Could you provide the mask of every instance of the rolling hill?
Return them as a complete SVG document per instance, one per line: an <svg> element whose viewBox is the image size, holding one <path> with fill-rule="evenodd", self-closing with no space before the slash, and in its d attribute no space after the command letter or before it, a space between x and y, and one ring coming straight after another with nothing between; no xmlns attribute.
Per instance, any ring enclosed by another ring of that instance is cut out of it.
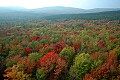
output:
<svg viewBox="0 0 120 80"><path fill-rule="evenodd" d="M76 14L67 14L55 15L42 17L45 19L55 21L64 21L74 19L88 20L99 20L103 19L110 20L120 20L120 10L116 11L108 11L104 12L92 13Z"/></svg>
<svg viewBox="0 0 120 80"><path fill-rule="evenodd" d="M54 14L74 14L87 13L94 13L108 11L113 11L120 10L120 8L102 8L88 9L84 9L69 7L55 6L51 7L47 7L34 9L33 9L30 11L40 13Z"/></svg>
<svg viewBox="0 0 120 80"><path fill-rule="evenodd" d="M0 7L0 13L13 12L19 12L17 11L22 12L36 13L40 14L38 13L45 14L72 14L87 13L94 13L108 11L113 11L120 10L120 8L102 8L88 9L84 9L69 7L58 6L48 7L41 8L31 9L27 9L22 7L12 6L10 7Z"/></svg>
<svg viewBox="0 0 120 80"><path fill-rule="evenodd" d="M66 7L58 6L48 7L33 9L28 9L21 7L11 6L13 7L0 7L0 21L18 21L23 20L21 21L28 20L34 20L47 19L56 20L60 19L58 20L66 19L64 20L69 19L97 19L112 18L112 20L114 15L114 19L116 19L115 17L119 18L120 14L119 16L119 11L117 10L120 10L120 8L103 8L89 9L85 10L87 9L74 8L70 7ZM109 12L104 12L106 11L111 11Z"/></svg>

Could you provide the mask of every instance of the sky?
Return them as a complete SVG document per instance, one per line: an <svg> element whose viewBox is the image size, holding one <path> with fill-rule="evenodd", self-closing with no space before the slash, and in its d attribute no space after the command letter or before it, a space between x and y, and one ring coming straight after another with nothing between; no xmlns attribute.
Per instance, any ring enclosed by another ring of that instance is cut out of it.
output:
<svg viewBox="0 0 120 80"><path fill-rule="evenodd" d="M120 0L0 0L0 6L17 6L24 7L29 9L38 8L46 7L55 6L59 6L72 7L86 9L101 8L120 8Z"/></svg>

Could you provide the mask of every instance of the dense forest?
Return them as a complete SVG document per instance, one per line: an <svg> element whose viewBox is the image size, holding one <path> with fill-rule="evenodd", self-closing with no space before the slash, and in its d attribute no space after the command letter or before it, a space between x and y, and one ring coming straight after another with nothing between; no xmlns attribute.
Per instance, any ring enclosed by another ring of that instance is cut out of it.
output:
<svg viewBox="0 0 120 80"><path fill-rule="evenodd" d="M36 23L40 21L42 22L46 20L49 20L49 22L55 22L62 21L75 20L79 20L77 19L84 20L110 20L108 21L113 20L120 20L120 12L119 10L117 11L110 11L97 13L93 13L79 14L60 14L62 15L58 14L57 15L55 14L44 14L40 13L42 14L34 13L24 12L20 12L4 13L0 13L0 27L5 27L10 26L8 27L13 26L11 27L16 26L25 26L23 27L27 26L26 27L30 26L34 26L35 28L35 25L30 25L31 23L35 23L36 21ZM47 22L48 24L48 21Z"/></svg>
<svg viewBox="0 0 120 80"><path fill-rule="evenodd" d="M42 17L41 18L40 14L33 15L33 13L29 14L25 13L21 13L8 14L0 15L0 80L120 80L120 11L110 11L108 12L93 13L83 14L71 14L53 15L49 15Z"/></svg>
<svg viewBox="0 0 120 80"><path fill-rule="evenodd" d="M93 13L79 14L67 14L57 15L49 16L45 16L45 19L59 21L64 21L72 19L76 19L89 20L100 20L104 19L111 20L120 20L120 11L109 11L105 12Z"/></svg>

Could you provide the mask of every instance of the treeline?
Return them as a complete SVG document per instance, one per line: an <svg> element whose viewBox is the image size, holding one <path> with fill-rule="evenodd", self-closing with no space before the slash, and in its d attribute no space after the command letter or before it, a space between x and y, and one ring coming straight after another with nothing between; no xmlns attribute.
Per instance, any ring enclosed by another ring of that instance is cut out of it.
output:
<svg viewBox="0 0 120 80"><path fill-rule="evenodd" d="M80 20L78 19L83 20L104 20L102 19L107 20L111 20L109 21L114 20L120 20L120 11L111 11L107 12L94 13L82 14L66 14L58 15L42 14L35 13L23 12L7 13L0 13L0 28L7 27L21 26L26 27L39 27L39 24L43 23L44 24L45 22L45 25L47 21L47 23L50 22L50 23L53 22L51 23L58 21L63 21L76 20Z"/></svg>
<svg viewBox="0 0 120 80"><path fill-rule="evenodd" d="M26 28L20 27L7 27L3 29L0 29L0 80L89 80L120 80L120 27L119 20L110 21L104 20L73 20L58 22L51 24L45 20L41 22L30 22L27 24L33 25L37 24L35 25L44 26L39 28L34 27L30 28L24 27ZM45 25L40 25L40 24L44 24Z"/></svg>
<svg viewBox="0 0 120 80"><path fill-rule="evenodd" d="M80 14L64 14L60 15L46 16L44 17L45 19L57 21L65 21L73 19L77 19L88 20L103 20L101 19L108 20L120 20L120 11L110 11L106 12L94 13Z"/></svg>
<svg viewBox="0 0 120 80"><path fill-rule="evenodd" d="M47 15L48 14L43 14L39 13L41 14L36 13L26 12L9 12L11 13L7 12L9 13L0 13L0 27L11 27L18 26L22 26L27 25L25 24L31 21L35 21L33 22L41 20L42 17Z"/></svg>

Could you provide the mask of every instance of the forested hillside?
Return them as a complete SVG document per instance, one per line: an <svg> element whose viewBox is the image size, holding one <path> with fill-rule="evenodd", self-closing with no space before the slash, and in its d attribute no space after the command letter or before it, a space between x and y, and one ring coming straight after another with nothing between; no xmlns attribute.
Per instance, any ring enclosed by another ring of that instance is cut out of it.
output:
<svg viewBox="0 0 120 80"><path fill-rule="evenodd" d="M105 20L72 20L57 22L52 22L47 20L43 20L41 21L37 21L23 22L27 25L21 26L13 26L1 27L0 32L0 79L13 80L17 79L18 80L22 79L23 80L76 80L100 80L104 79L111 80L119 80L120 78L120 21L118 20L111 20L113 21Z"/></svg>
<svg viewBox="0 0 120 80"><path fill-rule="evenodd" d="M29 26L34 26L35 28L36 24L35 25L33 24L31 25L31 23L35 22L37 23L38 21L43 22L46 20L49 20L49 22L64 21L72 20L76 19L74 20L80 20L78 19L83 20L120 20L120 11L110 11L108 12L93 13L81 14L65 14L59 15L47 14L43 14L39 13L41 14L36 13L22 12L18 12L14 13L14 12L7 14L8 13L3 14L5 13L0 13L0 27L5 27L10 26L8 27L21 26L27 27ZM38 24L37 26L39 26Z"/></svg>
<svg viewBox="0 0 120 80"><path fill-rule="evenodd" d="M44 17L45 19L57 21L63 21L72 19L76 19L89 20L103 20L101 19L110 20L120 20L120 11L110 11L106 12L94 13L80 14L68 14L58 15L48 16Z"/></svg>
<svg viewBox="0 0 120 80"><path fill-rule="evenodd" d="M20 9L26 10L22 12L21 11L5 12L0 13L0 80L120 80L120 11L113 11L96 13L76 14L63 14L59 15L53 14L48 14L33 12L28 12L30 11L25 9L21 8Z"/></svg>

